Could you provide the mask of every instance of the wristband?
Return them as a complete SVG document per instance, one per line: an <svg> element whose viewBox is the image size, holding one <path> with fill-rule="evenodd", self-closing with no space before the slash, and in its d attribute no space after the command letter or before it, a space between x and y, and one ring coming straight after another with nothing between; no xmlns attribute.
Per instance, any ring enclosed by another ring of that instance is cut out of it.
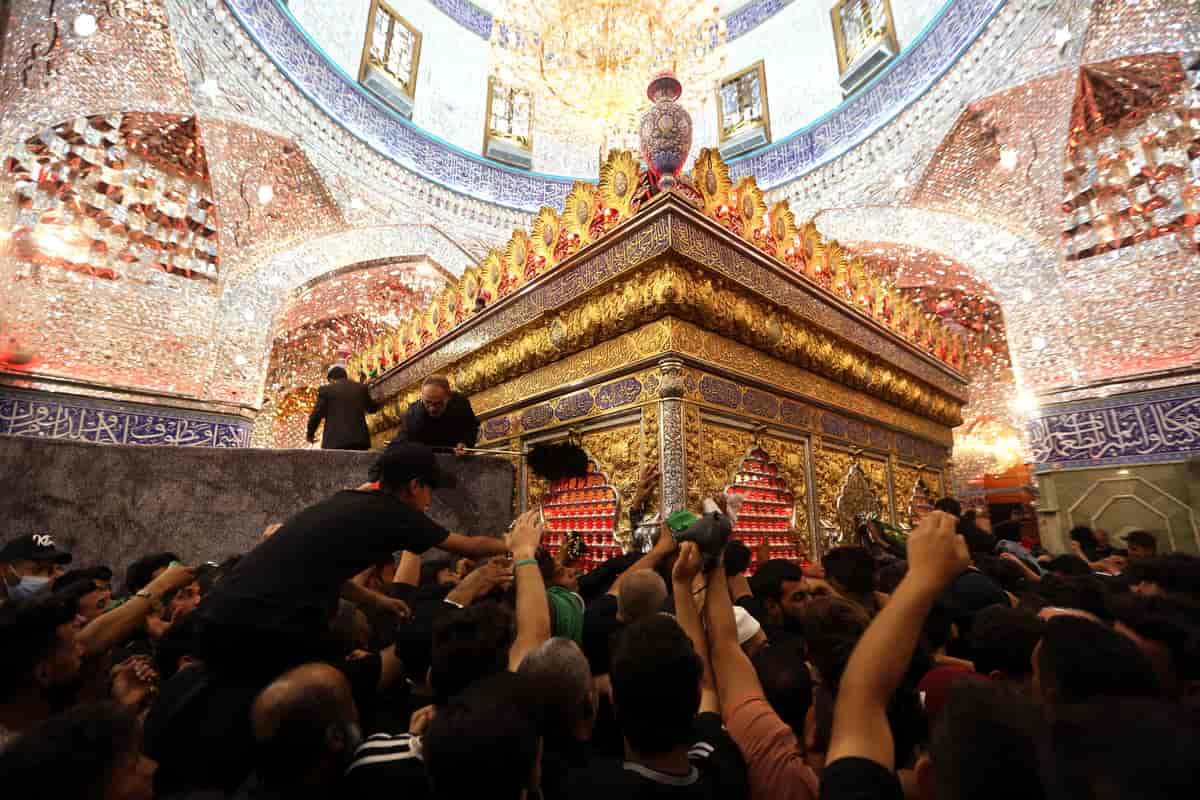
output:
<svg viewBox="0 0 1200 800"><path fill-rule="evenodd" d="M513 565L514 572L518 568L525 565L537 565L538 563L536 559L532 558L529 558L517 561Z"/></svg>

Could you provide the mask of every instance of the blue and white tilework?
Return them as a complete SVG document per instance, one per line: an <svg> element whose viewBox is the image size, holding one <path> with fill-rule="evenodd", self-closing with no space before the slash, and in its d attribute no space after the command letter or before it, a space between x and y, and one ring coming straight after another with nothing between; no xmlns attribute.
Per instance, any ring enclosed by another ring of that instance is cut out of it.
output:
<svg viewBox="0 0 1200 800"><path fill-rule="evenodd" d="M241 448L250 446L251 421L236 417L73 396L0 388L0 435L85 441L103 444Z"/></svg>
<svg viewBox="0 0 1200 800"><path fill-rule="evenodd" d="M1052 406L1029 423L1030 449L1038 470L1061 468L1111 466L1188 460L1200 455L1200 383L1163 390Z"/></svg>

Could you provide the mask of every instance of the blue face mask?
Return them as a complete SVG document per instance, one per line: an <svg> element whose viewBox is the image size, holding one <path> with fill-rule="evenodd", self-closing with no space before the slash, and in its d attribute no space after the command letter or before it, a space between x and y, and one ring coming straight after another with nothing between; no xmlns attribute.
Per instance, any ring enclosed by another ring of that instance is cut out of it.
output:
<svg viewBox="0 0 1200 800"><path fill-rule="evenodd" d="M27 600L42 590L50 581L49 577L39 576L25 576L20 578L17 584L8 586L8 593L10 598L16 602L22 602Z"/></svg>

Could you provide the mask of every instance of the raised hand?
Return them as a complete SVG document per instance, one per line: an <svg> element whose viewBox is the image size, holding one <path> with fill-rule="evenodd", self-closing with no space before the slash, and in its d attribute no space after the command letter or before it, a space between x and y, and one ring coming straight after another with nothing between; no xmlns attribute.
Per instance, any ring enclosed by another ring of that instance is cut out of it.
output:
<svg viewBox="0 0 1200 800"><path fill-rule="evenodd" d="M543 527L538 518L539 512L535 510L530 510L521 515L517 520L513 530L506 537L506 544L517 560L535 557L536 550L541 544L543 533Z"/></svg>
<svg viewBox="0 0 1200 800"><path fill-rule="evenodd" d="M690 587L694 579L700 572L703 566L703 558L698 547L695 542L685 542L680 545L678 554L672 572L672 581L678 585L685 585Z"/></svg>
<svg viewBox="0 0 1200 800"><path fill-rule="evenodd" d="M924 587L939 591L967 569L971 560L965 541L956 531L956 517L936 510L925 516L914 531L908 536L907 545L909 577Z"/></svg>

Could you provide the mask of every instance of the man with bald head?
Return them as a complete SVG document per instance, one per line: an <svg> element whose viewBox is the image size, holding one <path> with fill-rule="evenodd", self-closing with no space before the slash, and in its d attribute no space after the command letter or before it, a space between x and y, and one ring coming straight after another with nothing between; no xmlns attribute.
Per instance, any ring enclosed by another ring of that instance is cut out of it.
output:
<svg viewBox="0 0 1200 800"><path fill-rule="evenodd" d="M357 711L349 682L341 672L328 664L309 663L287 671L261 691L254 701L251 713L258 769L237 797L270 798L320 798L337 796L337 784L362 738Z"/></svg>
<svg viewBox="0 0 1200 800"><path fill-rule="evenodd" d="M465 448L474 447L477 442L480 424L467 397L451 389L448 379L443 375L434 374L424 379L420 392L420 398L409 407L406 416L403 437L408 441L441 448L454 448L460 453Z"/></svg>
<svg viewBox="0 0 1200 800"><path fill-rule="evenodd" d="M626 625L632 624L662 610L667 598L667 588L664 580L655 570L649 569L630 570L619 585L617 619Z"/></svg>

